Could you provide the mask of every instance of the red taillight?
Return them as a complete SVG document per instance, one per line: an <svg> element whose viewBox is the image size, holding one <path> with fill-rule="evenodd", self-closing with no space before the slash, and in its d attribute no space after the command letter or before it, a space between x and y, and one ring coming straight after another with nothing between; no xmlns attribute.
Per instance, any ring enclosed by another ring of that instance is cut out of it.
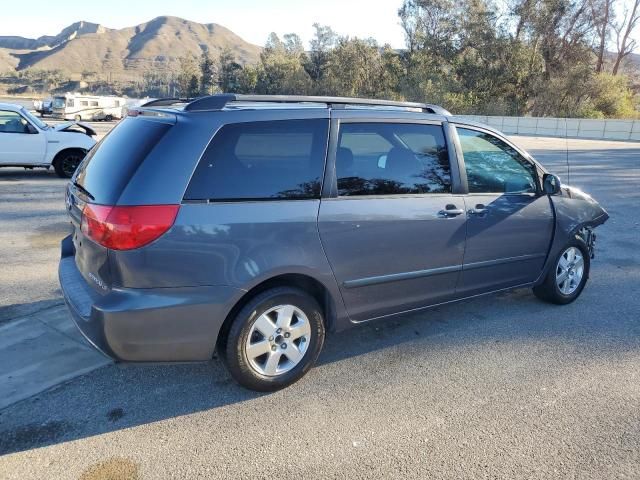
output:
<svg viewBox="0 0 640 480"><path fill-rule="evenodd" d="M84 234L99 244L107 248L117 250L126 250L138 248L154 241L170 229L174 222L179 209L179 205L127 206L108 206L87 204L83 211L81 229Z"/></svg>

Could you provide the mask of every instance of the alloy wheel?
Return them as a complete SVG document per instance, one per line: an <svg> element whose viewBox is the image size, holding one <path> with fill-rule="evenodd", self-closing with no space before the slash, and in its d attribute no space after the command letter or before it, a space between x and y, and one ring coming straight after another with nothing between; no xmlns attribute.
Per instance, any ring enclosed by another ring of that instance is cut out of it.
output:
<svg viewBox="0 0 640 480"><path fill-rule="evenodd" d="M68 154L62 161L62 169L64 173L68 178L72 177L76 170L82 159L81 155L73 154Z"/></svg>
<svg viewBox="0 0 640 480"><path fill-rule="evenodd" d="M267 376L276 376L281 375L289 371L299 364L307 351L309 345L311 330L309 320L302 310L293 305L280 305L269 309L257 317L250 329L245 346L245 353L249 364L257 373Z"/></svg>
<svg viewBox="0 0 640 480"><path fill-rule="evenodd" d="M576 291L582 280L584 273L584 259L581 251L577 248L572 246L566 249L560 257L556 267L556 283L561 293L565 295L570 295Z"/></svg>

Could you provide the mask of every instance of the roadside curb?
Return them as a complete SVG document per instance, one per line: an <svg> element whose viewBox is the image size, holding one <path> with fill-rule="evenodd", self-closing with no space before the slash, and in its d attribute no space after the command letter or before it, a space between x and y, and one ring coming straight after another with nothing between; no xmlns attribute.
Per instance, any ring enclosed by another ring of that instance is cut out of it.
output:
<svg viewBox="0 0 640 480"><path fill-rule="evenodd" d="M12 308L10 318L0 316L0 410L19 401L40 393L78 376L112 363L112 362L90 346L77 330L70 319L66 307L58 301L42 303L38 307Z"/></svg>

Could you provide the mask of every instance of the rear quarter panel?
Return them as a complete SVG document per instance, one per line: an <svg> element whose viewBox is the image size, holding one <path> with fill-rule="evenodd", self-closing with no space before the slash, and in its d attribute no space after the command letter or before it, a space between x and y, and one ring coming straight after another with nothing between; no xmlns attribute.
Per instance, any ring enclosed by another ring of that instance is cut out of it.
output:
<svg viewBox="0 0 640 480"><path fill-rule="evenodd" d="M232 286L246 291L266 280L282 274L298 273L310 276L325 286L333 299L336 317L341 320L345 315L341 296L320 242L317 223L320 200L305 200L201 203L183 202L184 194L199 160L214 135L222 125L234 122L253 122L261 120L285 120L311 118L329 118L327 109L273 110L251 110L179 114L177 122L140 166L118 200L119 205L182 204L174 226L156 242L138 250L109 252L113 284L127 288L151 288L207 286Z"/></svg>
<svg viewBox="0 0 640 480"><path fill-rule="evenodd" d="M213 286L230 286L247 291L266 280L282 274L302 274L313 278L325 286L333 299L336 316L341 320L345 316L343 303L334 277L321 245L316 222L320 200L302 200L298 201L262 201L258 202L183 204L175 223L170 231L153 244L139 250L110 252L113 283L129 288L147 288Z"/></svg>

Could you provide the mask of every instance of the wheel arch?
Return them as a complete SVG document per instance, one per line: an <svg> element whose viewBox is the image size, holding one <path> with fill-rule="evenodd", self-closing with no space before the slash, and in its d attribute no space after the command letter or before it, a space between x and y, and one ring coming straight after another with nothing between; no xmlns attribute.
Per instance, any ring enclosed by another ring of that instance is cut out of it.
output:
<svg viewBox="0 0 640 480"><path fill-rule="evenodd" d="M63 147L63 148L56 152L53 156L51 160L51 166L55 166L56 161L64 154L68 152L75 151L82 152L83 155L86 155L88 151L87 149L80 147Z"/></svg>
<svg viewBox="0 0 640 480"><path fill-rule="evenodd" d="M603 223L600 219L584 221L567 225L560 224L556 220L552 242L549 250L542 270L537 279L535 280L534 285L539 285L543 283L550 269L553 267L555 259L565 245L573 239L579 239L588 244L580 233L585 228L593 229Z"/></svg>
<svg viewBox="0 0 640 480"><path fill-rule="evenodd" d="M324 284L312 276L300 273L286 273L273 276L260 282L249 289L238 300L226 316L218 335L217 344L218 348L223 347L231 324L240 310L252 299L261 293L272 288L281 287L288 287L297 288L304 291L312 296L318 303L322 310L325 324L325 328L329 331L333 329L337 317L335 300L330 291Z"/></svg>

